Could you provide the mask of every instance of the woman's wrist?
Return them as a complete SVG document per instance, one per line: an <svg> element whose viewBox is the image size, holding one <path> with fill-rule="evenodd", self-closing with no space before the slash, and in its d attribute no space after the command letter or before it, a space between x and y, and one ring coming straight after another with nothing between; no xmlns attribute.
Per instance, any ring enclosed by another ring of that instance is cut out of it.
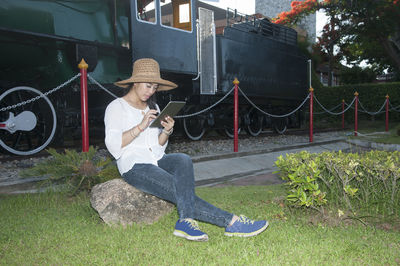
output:
<svg viewBox="0 0 400 266"><path fill-rule="evenodd" d="M134 138L138 137L138 135L134 133L134 131L135 127L130 130L129 131L131 136Z"/></svg>
<svg viewBox="0 0 400 266"><path fill-rule="evenodd" d="M137 138L138 137L140 133L144 131L139 125L138 125L134 127L129 131L131 136L134 138ZM136 129L136 134L135 132Z"/></svg>
<svg viewBox="0 0 400 266"><path fill-rule="evenodd" d="M145 130L141 128L139 123L136 127L137 127L140 132L143 132Z"/></svg>
<svg viewBox="0 0 400 266"><path fill-rule="evenodd" d="M170 136L173 132L173 128L169 129L171 130L166 130L165 128L161 131L168 136Z"/></svg>

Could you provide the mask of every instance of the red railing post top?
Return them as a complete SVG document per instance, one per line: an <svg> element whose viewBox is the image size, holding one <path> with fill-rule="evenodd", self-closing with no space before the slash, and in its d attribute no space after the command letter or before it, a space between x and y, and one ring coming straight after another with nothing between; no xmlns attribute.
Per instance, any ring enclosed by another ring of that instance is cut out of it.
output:
<svg viewBox="0 0 400 266"><path fill-rule="evenodd" d="M389 95L388 94L385 96L387 100L388 98L389 100Z"/></svg>
<svg viewBox="0 0 400 266"><path fill-rule="evenodd" d="M78 68L81 69L87 69L88 67L88 65L83 58L82 58L81 62L78 64Z"/></svg>
<svg viewBox="0 0 400 266"><path fill-rule="evenodd" d="M354 96L358 96L360 94L356 91L354 94Z"/></svg>
<svg viewBox="0 0 400 266"><path fill-rule="evenodd" d="M233 82L234 85L238 85L240 83L238 79L237 78L236 76Z"/></svg>
<svg viewBox="0 0 400 266"><path fill-rule="evenodd" d="M309 92L313 92L314 90L311 86L309 89Z"/></svg>
<svg viewBox="0 0 400 266"><path fill-rule="evenodd" d="M342 100L343 104L345 101L343 98Z"/></svg>

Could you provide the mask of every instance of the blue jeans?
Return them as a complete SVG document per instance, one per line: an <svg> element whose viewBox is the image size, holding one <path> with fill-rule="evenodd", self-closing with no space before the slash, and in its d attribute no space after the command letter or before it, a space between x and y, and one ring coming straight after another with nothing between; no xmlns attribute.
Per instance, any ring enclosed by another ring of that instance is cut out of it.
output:
<svg viewBox="0 0 400 266"><path fill-rule="evenodd" d="M135 164L133 168L122 176L125 181L136 188L142 191L176 204L180 219L189 218L210 223L226 228L232 219L233 214L229 213L214 206L195 195L195 191L194 174L192 160L187 154L175 153L173 154L165 154L158 162L158 166L151 164Z"/></svg>

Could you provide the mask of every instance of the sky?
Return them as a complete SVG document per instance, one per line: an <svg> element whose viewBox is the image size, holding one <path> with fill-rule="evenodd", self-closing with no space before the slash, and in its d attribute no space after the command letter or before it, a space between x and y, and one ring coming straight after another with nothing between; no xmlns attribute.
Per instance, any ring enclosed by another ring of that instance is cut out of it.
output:
<svg viewBox="0 0 400 266"><path fill-rule="evenodd" d="M238 12L246 14L254 14L255 12L255 0L250 0L252 1L246 0L200 0L202 1L212 5L218 6L218 7L226 9L227 7L238 10ZM326 17L323 12L317 12L317 19L316 32L317 36L320 36L320 33L323 27L326 23Z"/></svg>

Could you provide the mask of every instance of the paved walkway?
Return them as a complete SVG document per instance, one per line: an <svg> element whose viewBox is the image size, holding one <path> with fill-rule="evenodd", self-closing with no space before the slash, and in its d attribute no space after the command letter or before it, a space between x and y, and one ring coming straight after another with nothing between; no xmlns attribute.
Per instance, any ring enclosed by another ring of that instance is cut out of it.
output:
<svg viewBox="0 0 400 266"><path fill-rule="evenodd" d="M284 156L289 153L296 153L302 151L307 151L313 153L317 153L325 151L356 151L359 149L369 149L373 148L393 150L400 150L400 145L393 147L372 147L370 142L354 141L340 138L338 139L331 139L327 141L315 141L312 143L306 143L266 150L259 150L208 156L198 156L193 158L196 186L203 186L248 185L265 185L278 184L283 182L278 175L273 173L277 170L274 163L280 155ZM0 184L0 194L37 192L31 187L37 180L25 180L25 183L17 183L13 185L8 185Z"/></svg>
<svg viewBox="0 0 400 266"><path fill-rule="evenodd" d="M313 153L317 153L325 151L330 151L349 150L353 146L341 139L325 142L316 142L309 144L297 145L269 151L256 151L257 154L251 153L225 154L225 155L205 157L193 157L196 185L201 186L207 186L225 183L229 182L234 185L253 184L255 185L283 183L276 174L272 173L277 170L274 163L280 155L284 156L289 153L295 153L306 150ZM247 181L239 180L246 178Z"/></svg>

